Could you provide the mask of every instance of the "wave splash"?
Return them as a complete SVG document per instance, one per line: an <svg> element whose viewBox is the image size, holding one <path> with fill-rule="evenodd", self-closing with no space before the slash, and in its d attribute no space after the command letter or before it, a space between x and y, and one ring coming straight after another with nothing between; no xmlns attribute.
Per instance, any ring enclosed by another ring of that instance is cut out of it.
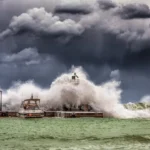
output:
<svg viewBox="0 0 150 150"><path fill-rule="evenodd" d="M45 110L51 109L62 108L64 104L65 105L71 105L78 106L82 104L88 104L92 107L94 111L103 112L105 116L109 117L122 118L150 118L150 111L149 109L141 110L134 110L126 109L122 103L121 105L121 94L122 90L119 88L120 84L120 82L113 80L112 80L100 85L96 85L91 81L88 79L88 75L86 73L82 68L83 67L79 67L77 68L73 68L68 72L61 75L54 80L51 85L49 89L43 89L32 81L24 82L26 83L17 82L11 87L7 90L3 90L3 109L12 110L18 110L19 107L22 100L29 98L32 94L36 97L40 98L41 100L41 104ZM76 84L76 83L72 81L71 77L74 72L76 72L79 77L79 83Z"/></svg>

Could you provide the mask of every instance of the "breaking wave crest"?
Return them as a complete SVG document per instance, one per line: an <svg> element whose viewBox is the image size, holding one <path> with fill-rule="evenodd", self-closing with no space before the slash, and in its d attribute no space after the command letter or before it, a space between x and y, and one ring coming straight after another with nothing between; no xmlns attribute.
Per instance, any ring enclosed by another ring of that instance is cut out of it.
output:
<svg viewBox="0 0 150 150"><path fill-rule="evenodd" d="M21 101L27 98L30 98L31 94L33 94L35 98L36 97L40 98L42 107L46 110L53 108L54 109L63 107L63 105L71 105L78 106L82 104L88 104L92 107L94 111L103 112L105 116L109 117L122 118L150 118L150 111L149 109L141 110L132 110L125 108L123 104L121 104L121 94L122 90L119 88L120 82L113 80L109 81L106 83L100 85L96 85L91 81L88 78L88 76L81 67L77 67L79 68L73 68L67 73L65 73L56 78L52 83L49 89L43 89L32 81L30 81L23 83L19 82L15 83L12 87L7 90L3 90L3 109L16 110L18 110ZM76 82L71 79L72 75L75 71L79 77L79 80Z"/></svg>

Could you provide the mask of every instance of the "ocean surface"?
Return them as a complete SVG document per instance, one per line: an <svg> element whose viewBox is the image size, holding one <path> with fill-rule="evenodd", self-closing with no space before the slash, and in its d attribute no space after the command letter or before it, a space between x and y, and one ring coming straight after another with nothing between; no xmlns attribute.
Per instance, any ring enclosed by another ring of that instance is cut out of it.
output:
<svg viewBox="0 0 150 150"><path fill-rule="evenodd" d="M150 120L146 119L134 119L128 120L124 119L100 118L83 118L75 119L54 118L32 119L8 118L0 118L0 150L120 150L124 149L127 150L150 150Z"/></svg>

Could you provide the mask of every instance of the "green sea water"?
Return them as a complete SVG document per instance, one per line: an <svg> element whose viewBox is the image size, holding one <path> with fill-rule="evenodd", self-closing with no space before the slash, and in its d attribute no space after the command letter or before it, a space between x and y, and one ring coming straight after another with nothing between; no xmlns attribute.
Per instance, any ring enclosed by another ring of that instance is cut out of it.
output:
<svg viewBox="0 0 150 150"><path fill-rule="evenodd" d="M150 150L150 120L140 119L125 120L121 119L99 118L84 118L74 119L54 118L32 119L7 118L6 118L0 118L0 150L120 150L124 149L127 150Z"/></svg>

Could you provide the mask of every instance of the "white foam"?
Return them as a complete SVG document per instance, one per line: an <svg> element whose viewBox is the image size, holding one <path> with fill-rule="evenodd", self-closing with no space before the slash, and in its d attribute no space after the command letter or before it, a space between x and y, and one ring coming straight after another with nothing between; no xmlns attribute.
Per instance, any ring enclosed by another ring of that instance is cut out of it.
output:
<svg viewBox="0 0 150 150"><path fill-rule="evenodd" d="M87 75L80 66L79 68L72 68L70 72L61 75L54 80L49 89L43 89L41 88L32 81L29 81L25 83L17 83L14 85L9 89L5 91L4 92L3 97L3 101L5 105L7 102L7 107L10 109L17 109L23 99L30 98L31 94L34 94L34 97L37 97L41 99L41 102L45 109L62 107L65 104L71 104L77 106L81 104L87 104L91 105L94 110L103 112L106 116L121 118L150 118L150 111L146 110L134 111L126 109L124 107L121 103L121 94L122 90L119 88L120 82L111 80L106 83L100 85L96 85L91 81L88 79ZM71 79L73 72L76 72L79 77L79 84L74 84ZM9 106L8 104L9 101Z"/></svg>

